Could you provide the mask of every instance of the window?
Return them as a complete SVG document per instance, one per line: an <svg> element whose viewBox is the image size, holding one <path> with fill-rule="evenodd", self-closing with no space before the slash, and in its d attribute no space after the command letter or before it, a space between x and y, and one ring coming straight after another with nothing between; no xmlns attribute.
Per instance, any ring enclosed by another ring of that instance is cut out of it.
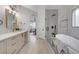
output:
<svg viewBox="0 0 79 59"><path fill-rule="evenodd" d="M75 9L73 12L72 17L72 26L75 27L79 27L79 9Z"/></svg>

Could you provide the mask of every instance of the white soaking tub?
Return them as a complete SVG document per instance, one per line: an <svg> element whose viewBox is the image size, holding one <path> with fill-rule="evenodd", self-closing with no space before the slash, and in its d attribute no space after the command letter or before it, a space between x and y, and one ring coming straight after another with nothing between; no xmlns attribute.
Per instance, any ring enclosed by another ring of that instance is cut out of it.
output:
<svg viewBox="0 0 79 59"><path fill-rule="evenodd" d="M59 52L61 51L62 48L63 50L64 46L68 52L71 53L79 53L79 40L73 37L67 35L61 34L57 34L54 40L55 45L59 46L57 47ZM57 42L58 42L58 43L57 44ZM71 52L71 50L72 50L72 51Z"/></svg>

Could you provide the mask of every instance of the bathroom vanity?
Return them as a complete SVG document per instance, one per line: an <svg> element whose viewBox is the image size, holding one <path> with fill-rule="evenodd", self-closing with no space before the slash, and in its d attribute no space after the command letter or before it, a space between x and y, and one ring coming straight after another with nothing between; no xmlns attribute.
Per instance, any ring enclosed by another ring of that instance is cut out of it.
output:
<svg viewBox="0 0 79 59"><path fill-rule="evenodd" d="M0 35L0 54L10 54L19 53L19 52L22 48L28 41L28 31L16 31L18 32L13 32L7 33Z"/></svg>

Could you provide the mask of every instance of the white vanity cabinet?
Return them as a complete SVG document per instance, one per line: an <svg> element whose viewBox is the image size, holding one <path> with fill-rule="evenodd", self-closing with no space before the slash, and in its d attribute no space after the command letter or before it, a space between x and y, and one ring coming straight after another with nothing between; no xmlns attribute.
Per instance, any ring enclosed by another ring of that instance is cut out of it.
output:
<svg viewBox="0 0 79 59"><path fill-rule="evenodd" d="M20 35L17 35L11 38L7 39L7 53L10 54L8 53L12 54L16 53L21 49L24 44L24 37L23 39L22 34L18 34Z"/></svg>
<svg viewBox="0 0 79 59"><path fill-rule="evenodd" d="M27 42L26 42L28 38L27 35L28 32L18 32L18 35L16 32L14 36L14 33L13 36L11 32L11 35L9 34L2 35L0 38L1 42L0 40L0 54L14 54L19 52ZM5 37L6 37L6 38L5 39Z"/></svg>
<svg viewBox="0 0 79 59"><path fill-rule="evenodd" d="M22 50L22 47L26 44L27 38L28 38L26 34L27 34L26 31L25 33L21 33L21 34L15 36L8 39L7 40L7 53L14 54L14 53L18 53L21 48Z"/></svg>

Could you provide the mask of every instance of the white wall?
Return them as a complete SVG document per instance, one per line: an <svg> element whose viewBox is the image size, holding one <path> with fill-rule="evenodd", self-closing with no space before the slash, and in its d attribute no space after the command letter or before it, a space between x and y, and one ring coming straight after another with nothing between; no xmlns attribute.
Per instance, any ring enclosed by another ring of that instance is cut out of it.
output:
<svg viewBox="0 0 79 59"><path fill-rule="evenodd" d="M38 17L36 23L37 33L37 37L44 39L45 39L45 8L43 7L39 7L38 12Z"/></svg>
<svg viewBox="0 0 79 59"><path fill-rule="evenodd" d="M1 24L0 27L0 34L2 34L6 32L5 27L5 6L0 5L0 20L4 21L3 22L2 26Z"/></svg>
<svg viewBox="0 0 79 59"><path fill-rule="evenodd" d="M68 34L68 22L67 11L66 13L67 9L65 5L64 7L59 8L58 11L58 33L64 34Z"/></svg>

